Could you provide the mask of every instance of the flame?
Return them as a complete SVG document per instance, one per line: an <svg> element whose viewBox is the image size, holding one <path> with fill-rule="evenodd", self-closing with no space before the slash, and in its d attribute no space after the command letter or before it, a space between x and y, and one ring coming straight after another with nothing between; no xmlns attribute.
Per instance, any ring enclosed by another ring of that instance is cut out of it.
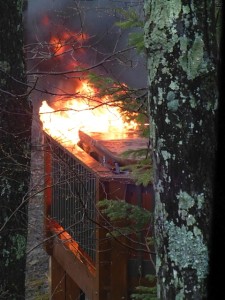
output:
<svg viewBox="0 0 225 300"><path fill-rule="evenodd" d="M66 53L68 50L72 49L72 45L76 47L76 48L80 48L82 46L83 42L87 40L89 37L88 35L82 32L80 33L75 34L70 32L71 31L66 31L54 36L54 34L50 39L50 43L49 41L53 53L59 55ZM80 49L79 49L80 51L82 50Z"/></svg>
<svg viewBox="0 0 225 300"><path fill-rule="evenodd" d="M56 109L54 109L48 105L46 101L43 101L39 111L44 130L50 135L57 140L68 146L71 146L75 144L79 141L79 137L78 133L80 129L87 133L96 132L108 133L111 137L116 133L123 133L130 129L135 129L136 125L135 122L129 123L123 121L119 108L109 105L110 102L107 96L101 102L100 99L97 108L95 102L89 99L95 98L96 93L94 88L89 85L86 81L82 82L80 89L77 92L77 97L69 99L66 102L57 100Z"/></svg>
<svg viewBox="0 0 225 300"><path fill-rule="evenodd" d="M108 133L109 138L118 133L124 133L131 129L135 129L137 125L135 122L131 123L124 122L121 114L119 108L114 105L112 96L98 97L99 92L97 88L90 84L84 79L76 79L76 81L70 81L75 91L75 97L66 100L62 100L58 97L53 98L52 105L51 107L46 101L43 101L39 111L40 119L43 124L43 128L49 135L63 143L64 145L71 146L75 144L79 141L79 130L83 130L87 133L93 132ZM72 48L73 43L81 47L84 40L88 39L88 35L83 33L76 34L68 31L64 32L63 31L57 36L51 36L50 43L53 54L57 54L57 59L63 60L63 63L68 70L72 65L76 66L76 61L66 59L64 53ZM62 82L58 82L58 87L62 86Z"/></svg>

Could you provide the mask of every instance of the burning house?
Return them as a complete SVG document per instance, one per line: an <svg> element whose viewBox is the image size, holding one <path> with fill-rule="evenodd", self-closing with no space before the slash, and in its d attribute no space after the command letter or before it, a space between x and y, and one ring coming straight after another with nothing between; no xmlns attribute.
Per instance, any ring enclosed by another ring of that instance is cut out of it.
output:
<svg viewBox="0 0 225 300"><path fill-rule="evenodd" d="M48 238L46 244L46 250L51 257L51 291L54 299L81 299L82 292L89 299L128 299L136 286L145 283L145 275L153 272L153 266L149 256L151 251L146 248L145 239L151 236L151 231L147 228L129 235L120 234L115 237L109 233L113 230L120 231L120 226L112 223L101 211L98 206L99 201L103 199L114 199L144 208L150 212L153 208L152 187L136 186L129 172L118 170L121 164L126 165L127 161L123 161L119 155L120 150L129 147L133 144L143 146L143 139L139 140L134 134L121 139L104 139L103 135L94 133L93 136L80 132L80 144L82 148L78 146L68 147L57 141L46 134L45 139L45 166L46 182L45 198L46 234ZM121 221L126 225L126 220Z"/></svg>
<svg viewBox="0 0 225 300"><path fill-rule="evenodd" d="M139 134L137 121L129 119L125 120L120 108L121 102L128 89L129 82L121 81L124 75L115 74L115 61L122 61L125 66L133 54L132 50L125 57L121 48L123 43L116 38L110 55L103 48L102 44L106 36L106 43L110 40L109 35L94 33L89 21L86 29L83 19L80 1L79 12L73 1L68 1L65 7L76 10L76 15L74 29L65 15L65 9L56 1L61 23L54 19L50 9L39 16L40 28L48 28L45 32L45 42L37 42L35 47L28 51L35 57L29 72L30 77L37 76L34 98L42 100L38 111L44 132L45 178L45 229L46 237L45 248L51 259L51 291L52 299L73 299L106 300L129 299L137 286L146 283L145 275L154 272L154 262L147 241L151 237L152 231L150 223L138 230L125 234L121 228L128 227L132 228L134 222L127 217L113 223L99 206L100 200L117 201L151 212L154 204L151 184L145 186L136 184L129 166L137 163L140 158L130 156L124 157L123 152L148 149L148 140ZM98 1L88 1L87 7L92 10L86 15L93 23L93 7L101 20L102 14ZM115 18L108 13L109 23L104 24L107 32ZM94 66L98 66L95 77L89 72ZM95 80L101 75L101 86ZM115 81L107 80L113 74ZM113 28L111 38L116 36ZM110 1L104 1L104 5L109 5ZM106 6L108 11L113 8ZM112 55L113 50L118 55ZM121 46L116 49L117 43Z"/></svg>

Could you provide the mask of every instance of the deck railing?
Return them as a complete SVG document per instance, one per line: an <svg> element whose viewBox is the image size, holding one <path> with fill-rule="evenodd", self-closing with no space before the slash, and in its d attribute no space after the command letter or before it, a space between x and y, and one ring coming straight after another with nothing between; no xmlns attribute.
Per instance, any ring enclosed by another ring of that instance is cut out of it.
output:
<svg viewBox="0 0 225 300"><path fill-rule="evenodd" d="M52 299L68 299L61 294L70 292L76 300L74 292L82 290L86 296L93 300L128 299L134 288L143 281L145 276L153 268L139 234L137 238L123 236L116 239L112 238L107 234L110 230L111 226L106 218L98 210L98 201L105 198L123 200L131 204L146 208L151 211L153 207L153 202L152 186L144 187L135 185L131 175L126 173L115 173L97 161L78 146L69 147L45 134L45 212L46 222L45 227L47 240L45 244L46 250L52 257L52 291L56 291L61 298L56 297Z"/></svg>
<svg viewBox="0 0 225 300"><path fill-rule="evenodd" d="M52 177L52 200L51 204L50 217L65 229L70 235L90 257L94 263L96 250L95 221L96 215L95 211L96 191L96 177L71 154L52 139L49 140L51 148L52 170L51 179Z"/></svg>

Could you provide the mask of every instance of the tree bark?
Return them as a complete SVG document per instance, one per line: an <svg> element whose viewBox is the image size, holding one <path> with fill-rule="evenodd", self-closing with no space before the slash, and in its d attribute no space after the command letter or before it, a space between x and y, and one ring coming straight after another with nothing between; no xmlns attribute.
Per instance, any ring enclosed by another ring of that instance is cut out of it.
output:
<svg viewBox="0 0 225 300"><path fill-rule="evenodd" d="M148 58L150 122L154 167L155 213L155 243L157 254L157 265L158 295L159 299L204 299L207 295L207 284L211 229L211 208L213 197L213 189L216 146L217 142L216 125L216 117L218 93L217 82L217 54L214 1L158 0L145 0L146 23L145 28L145 44Z"/></svg>
<svg viewBox="0 0 225 300"><path fill-rule="evenodd" d="M31 106L26 96L26 84L23 45L22 9L23 1L19 0L4 1L0 0L0 9L1 13L0 24L1 35L0 48L0 136L1 140L0 151L0 298L13 299L24 299L25 261L26 238L27 230L26 201L29 183L30 163L31 122L32 115L31 112Z"/></svg>

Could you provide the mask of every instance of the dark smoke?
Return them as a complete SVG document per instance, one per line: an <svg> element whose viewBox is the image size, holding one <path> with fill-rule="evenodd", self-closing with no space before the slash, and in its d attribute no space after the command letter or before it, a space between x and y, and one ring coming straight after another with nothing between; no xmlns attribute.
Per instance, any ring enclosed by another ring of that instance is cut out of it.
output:
<svg viewBox="0 0 225 300"><path fill-rule="evenodd" d="M116 9L119 7L127 8L133 6L137 8L142 14L142 4L137 5L140 1L91 0L87 1L55 0L30 0L25 15L27 65L28 72L54 72L64 71L68 61L71 61L71 56L83 67L92 66L97 64L110 55L113 51L117 51L128 47L127 43L128 39L128 32L123 32L114 24L120 17ZM142 88L146 86L146 77L145 58L133 51L130 51L125 54L119 56L115 59L107 62L95 69L95 72L111 77L119 81L124 82L133 88ZM44 99L52 99L51 93L74 93L78 78L71 79L71 75L65 76L52 76L43 74L37 76L33 75L28 77L31 83L36 82L36 89L44 91L32 93L33 102L39 102ZM87 43L83 42L84 50L75 50L73 54L69 53L62 56L60 60L54 58L50 58L49 41L52 34L61 38L62 31L82 33L87 33L90 37ZM49 95L45 91L51 92Z"/></svg>

